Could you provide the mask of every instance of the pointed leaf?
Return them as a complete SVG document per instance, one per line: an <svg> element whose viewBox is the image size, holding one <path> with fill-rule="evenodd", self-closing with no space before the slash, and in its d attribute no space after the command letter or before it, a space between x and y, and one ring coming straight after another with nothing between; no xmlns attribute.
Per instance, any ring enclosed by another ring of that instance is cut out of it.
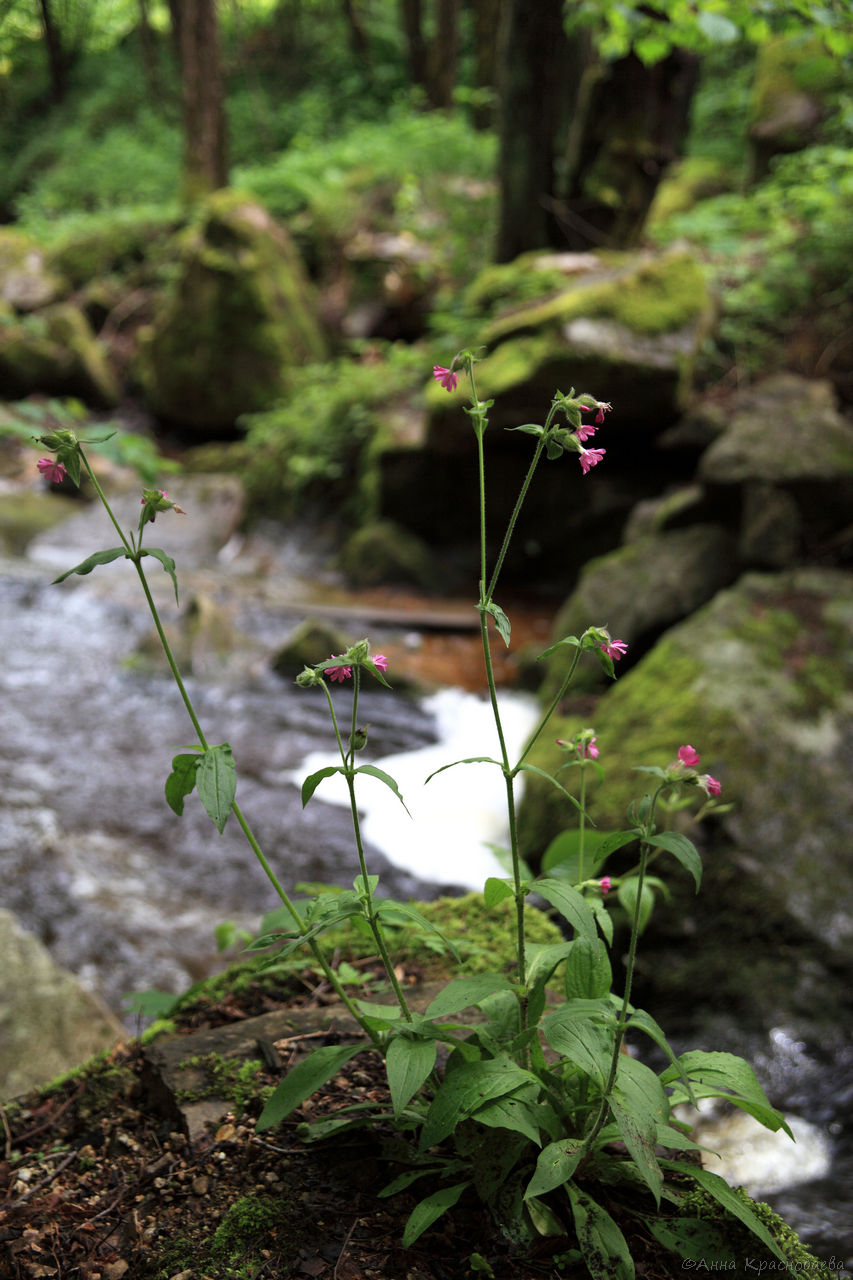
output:
<svg viewBox="0 0 853 1280"><path fill-rule="evenodd" d="M564 1183L573 1175L583 1153L583 1142L579 1139L561 1139L546 1146L539 1154L536 1169L525 1191L525 1198L543 1195Z"/></svg>
<svg viewBox="0 0 853 1280"><path fill-rule="evenodd" d="M110 563L120 557L128 555L124 546L100 551L95 553L73 568L61 574L53 580L52 585L59 584L73 574L84 576L88 574L96 567Z"/></svg>
<svg viewBox="0 0 853 1280"><path fill-rule="evenodd" d="M537 660L548 657L564 646L579 648L581 645L581 640L577 637L573 635L562 638L550 646L539 655Z"/></svg>
<svg viewBox="0 0 853 1280"><path fill-rule="evenodd" d="M302 806L305 807L313 795L320 782L326 778L334 774L343 772L342 766L327 766L307 777L303 782L301 792Z"/></svg>
<svg viewBox="0 0 853 1280"><path fill-rule="evenodd" d="M422 1233L459 1200L463 1192L471 1183L466 1181L450 1187L444 1188L421 1201L415 1208L407 1221L402 1240L403 1247L408 1248L419 1238Z"/></svg>
<svg viewBox="0 0 853 1280"><path fill-rule="evenodd" d="M256 1131L262 1131L278 1124L307 1098L319 1089L339 1071L343 1065L366 1047L362 1045L328 1046L317 1049L295 1067L276 1088L264 1107L256 1124Z"/></svg>
<svg viewBox="0 0 853 1280"><path fill-rule="evenodd" d="M606 1211L578 1187L570 1183L567 1187L579 1243L586 1265L594 1280L634 1280L635 1269L625 1238L617 1225Z"/></svg>
<svg viewBox="0 0 853 1280"><path fill-rule="evenodd" d="M749 1113L763 1125L774 1132L781 1128L792 1138L791 1130L781 1114L771 1106L750 1064L738 1056L724 1052L709 1052L694 1050L679 1056L675 1064L664 1071L660 1077L662 1085L673 1085L677 1090L682 1075L686 1076L696 1097L720 1097Z"/></svg>
<svg viewBox="0 0 853 1280"><path fill-rule="evenodd" d="M487 997L498 992L512 992L512 987L506 978L499 975L483 974L456 978L450 981L439 994L434 998L425 1011L426 1018L434 1018L449 1014L455 1013L464 1008L478 1004Z"/></svg>
<svg viewBox="0 0 853 1280"><path fill-rule="evenodd" d="M177 815L182 816L184 807L184 797L190 794L195 788L197 768L201 762L201 755L179 754L172 759L172 771L165 782L165 793L168 804Z"/></svg>
<svg viewBox="0 0 853 1280"><path fill-rule="evenodd" d="M608 949L600 937L591 938L579 933L571 944L567 960L565 974L565 989L567 998L593 999L608 996L612 985L612 974L609 958Z"/></svg>
<svg viewBox="0 0 853 1280"><path fill-rule="evenodd" d="M544 433L544 429L541 425L535 424L524 424L514 428L507 428L508 431L515 431L540 436Z"/></svg>
<svg viewBox="0 0 853 1280"><path fill-rule="evenodd" d="M536 1077L507 1058L497 1058L463 1063L446 1076L429 1109L419 1144L422 1151L438 1143L451 1134L459 1124L493 1099L513 1092L521 1086L531 1082L537 1084Z"/></svg>
<svg viewBox="0 0 853 1280"><path fill-rule="evenodd" d="M655 1155L658 1125L665 1122L669 1115L669 1105L663 1089L655 1073L638 1061L620 1053L617 1068L617 1074L610 1100L611 1109L621 1136L636 1166L659 1205L663 1174Z"/></svg>
<svg viewBox="0 0 853 1280"><path fill-rule="evenodd" d="M426 1080L435 1066L437 1047L435 1039L424 1040L401 1034L391 1040L387 1048L385 1065L394 1113L398 1115Z"/></svg>
<svg viewBox="0 0 853 1280"><path fill-rule="evenodd" d="M484 606L486 612L494 618L497 629L506 646L509 647L511 636L511 625L509 619L501 607L494 602L490 602Z"/></svg>
<svg viewBox="0 0 853 1280"><path fill-rule="evenodd" d="M646 843L654 847L661 848L673 854L677 859L692 875L698 892L701 883L702 871L702 865L700 857L694 845L683 834L676 832L664 832L646 838Z"/></svg>
<svg viewBox="0 0 853 1280"><path fill-rule="evenodd" d="M513 896L514 890L511 882L493 877L488 877L484 886L484 899L486 907L490 909L507 898Z"/></svg>
<svg viewBox="0 0 853 1280"><path fill-rule="evenodd" d="M541 1145L539 1107L528 1097L522 1097L515 1094L500 1098L479 1109L475 1115L476 1122L492 1128L501 1129L520 1134L534 1143L537 1147ZM527 1089L521 1092L537 1093L535 1089Z"/></svg>
<svg viewBox="0 0 853 1280"><path fill-rule="evenodd" d="M696 1165L687 1166L681 1162L662 1160L661 1163L664 1168L692 1177L701 1187L750 1230L782 1262L790 1265L781 1249L768 1230L752 1211L748 1204L742 1200L722 1177Z"/></svg>
<svg viewBox="0 0 853 1280"><path fill-rule="evenodd" d="M573 927L577 933L585 935L591 941L597 937L595 919L585 898L579 891L559 880L548 878L535 881L532 887L533 891L548 901Z"/></svg>
<svg viewBox="0 0 853 1280"><path fill-rule="evenodd" d="M397 784L393 777L374 765L367 764L359 767L355 770L355 773L366 774L375 777L385 784L396 796L400 801L407 813L409 813Z"/></svg>
<svg viewBox="0 0 853 1280"><path fill-rule="evenodd" d="M178 596L178 586L176 574L176 568L174 560L169 556L161 548L145 548L141 553L143 556L150 555L159 561L172 580L175 594L176 603L179 603Z"/></svg>
<svg viewBox="0 0 853 1280"><path fill-rule="evenodd" d="M196 774L196 786L203 806L221 834L231 812L236 790L236 770L230 745L226 743L208 748L202 756Z"/></svg>
<svg viewBox="0 0 853 1280"><path fill-rule="evenodd" d="M462 961L457 945L440 928L409 904L397 902L389 899L383 899L376 903L377 914L388 917L398 914L414 921L426 932L432 933L439 937L457 962Z"/></svg>
<svg viewBox="0 0 853 1280"><path fill-rule="evenodd" d="M501 762L491 757L470 757L452 762L439 768L429 775L425 781L427 783L434 777L448 769L455 767L460 764L485 763L494 764L503 769Z"/></svg>
<svg viewBox="0 0 853 1280"><path fill-rule="evenodd" d="M519 767L520 770L532 773L541 777L550 783L563 793L580 813L581 807L578 801L566 789L560 782L550 774L538 767L528 763L522 763Z"/></svg>
<svg viewBox="0 0 853 1280"><path fill-rule="evenodd" d="M600 1002L594 1002L601 1007L595 1010L597 1017L583 1016L579 1001L570 1001L542 1020L542 1031L549 1045L557 1052L571 1061L594 1080L599 1087L603 1089L609 1074L613 1051L613 1035L612 1026L615 1021L615 1013Z"/></svg>

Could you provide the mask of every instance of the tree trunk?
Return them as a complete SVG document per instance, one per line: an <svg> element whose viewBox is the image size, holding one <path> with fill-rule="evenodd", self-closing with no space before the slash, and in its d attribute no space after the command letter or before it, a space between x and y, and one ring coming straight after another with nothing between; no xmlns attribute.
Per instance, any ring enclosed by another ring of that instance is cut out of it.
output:
<svg viewBox="0 0 853 1280"><path fill-rule="evenodd" d="M59 32L54 20L49 0L40 0L40 14L47 53L52 95L55 102L60 103L64 98L67 86L67 63Z"/></svg>
<svg viewBox="0 0 853 1280"><path fill-rule="evenodd" d="M405 38L408 55L409 78L412 85L425 88L427 79L427 53L423 35L421 0L399 0L399 10L401 23Z"/></svg>
<svg viewBox="0 0 853 1280"><path fill-rule="evenodd" d="M501 44L502 17L506 7L502 0L471 0L473 21L474 57L474 86L482 100L476 101L473 111L473 122L476 128L482 130L491 128L495 124L496 110L496 97L498 82L498 55Z"/></svg>
<svg viewBox="0 0 853 1280"><path fill-rule="evenodd" d="M343 10L349 36L350 48L357 62L367 69L370 61L368 41L362 21L354 0L343 0Z"/></svg>
<svg viewBox="0 0 853 1280"><path fill-rule="evenodd" d="M138 25L141 54L147 86L152 97L156 97L158 89L158 73L156 51L154 38L150 23L148 9L148 0L138 0L138 7L139 21Z"/></svg>
<svg viewBox="0 0 853 1280"><path fill-rule="evenodd" d="M427 94L429 106L434 109L448 109L452 106L458 51L458 30L459 0L436 0L435 7L436 27L427 61Z"/></svg>
<svg viewBox="0 0 853 1280"><path fill-rule="evenodd" d="M681 154L689 125L689 108L699 73L696 56L677 49L660 62L647 67L633 54L612 64L595 79L583 117L582 125L567 156L565 196L558 208L558 221L563 225L565 246L576 251L601 246L624 248L637 245L659 182L669 164Z"/></svg>
<svg viewBox="0 0 853 1280"><path fill-rule="evenodd" d="M586 42L582 37L569 41L563 27L563 0L537 0L534 12L528 0L510 0L509 15L503 35L501 57L499 179L500 203L496 261L509 261L525 251L559 243L559 230L552 212L555 194L557 158L564 148L570 115L576 100Z"/></svg>
<svg viewBox="0 0 853 1280"><path fill-rule="evenodd" d="M221 64L215 0L172 0L170 7L177 22L183 102L184 136L184 195L191 202L212 191L227 185L226 135Z"/></svg>

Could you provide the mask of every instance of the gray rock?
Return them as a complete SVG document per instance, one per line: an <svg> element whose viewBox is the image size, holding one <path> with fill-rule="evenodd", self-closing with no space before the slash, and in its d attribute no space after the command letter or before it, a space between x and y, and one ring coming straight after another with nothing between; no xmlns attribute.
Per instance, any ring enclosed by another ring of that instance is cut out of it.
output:
<svg viewBox="0 0 853 1280"><path fill-rule="evenodd" d="M0 910L0 958L2 962L0 984L0 1099L10 1098L39 1086L76 1067L90 1057L111 1047L124 1035L122 1027L108 1009L71 974L57 966L41 942L23 929L12 912Z"/></svg>
<svg viewBox="0 0 853 1280"><path fill-rule="evenodd" d="M118 404L120 391L117 379L104 350L96 338L84 314L72 303L61 303L23 318L20 322L0 324L0 397L21 398L36 392L77 397L98 408L111 408Z"/></svg>

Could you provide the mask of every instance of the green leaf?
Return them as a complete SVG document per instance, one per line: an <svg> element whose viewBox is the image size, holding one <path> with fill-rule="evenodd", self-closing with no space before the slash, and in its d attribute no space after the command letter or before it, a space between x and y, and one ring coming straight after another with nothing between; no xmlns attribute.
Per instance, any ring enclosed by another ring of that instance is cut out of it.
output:
<svg viewBox="0 0 853 1280"><path fill-rule="evenodd" d="M635 1010L631 1015L626 1025L628 1030L640 1030L662 1049L676 1069L680 1074L681 1069L673 1051L660 1025L645 1010ZM682 1073L679 1077L679 1081L688 1091L688 1100L695 1105L695 1099L689 1091L690 1087Z"/></svg>
<svg viewBox="0 0 853 1280"><path fill-rule="evenodd" d="M63 573L53 580L52 585L59 584L73 574L84 576L88 574L96 567L110 563L118 558L128 555L124 546L100 551L95 553L73 568Z"/></svg>
<svg viewBox="0 0 853 1280"><path fill-rule="evenodd" d="M484 763L488 763L496 765L500 768L504 768L501 762L491 757L468 757L470 758L461 759L440 767L428 776L424 782L427 783L434 777L446 770L455 767L460 764Z"/></svg>
<svg viewBox="0 0 853 1280"><path fill-rule="evenodd" d="M524 424L514 428L507 428L508 431L515 431L540 436L544 433L544 429L541 425L535 424Z"/></svg>
<svg viewBox="0 0 853 1280"><path fill-rule="evenodd" d="M179 816L183 815L184 803L184 798L194 790L196 783L196 773L201 761L201 756L193 754L179 754L172 759L172 771L165 782L165 796L170 807Z"/></svg>
<svg viewBox="0 0 853 1280"><path fill-rule="evenodd" d="M634 1265L624 1236L609 1214L589 1196L578 1187L570 1183L566 1187L571 1205L579 1244L589 1271L594 1280L634 1280L635 1273Z"/></svg>
<svg viewBox="0 0 853 1280"><path fill-rule="evenodd" d="M581 807L577 800L566 789L559 781L550 774L540 768L529 763L523 763L519 766L519 770L529 772L541 777L550 783L564 794L580 813Z"/></svg>
<svg viewBox="0 0 853 1280"><path fill-rule="evenodd" d="M514 890L512 882L494 877L488 877L484 886L484 899L486 907L491 909L505 899L513 896Z"/></svg>
<svg viewBox="0 0 853 1280"><path fill-rule="evenodd" d="M357 774L366 774L374 777L382 782L394 793L409 814L409 811L400 792L397 784L393 777L374 765L366 764L357 768L354 772Z"/></svg>
<svg viewBox="0 0 853 1280"><path fill-rule="evenodd" d="M182 996L164 992L157 989L146 989L129 993L123 997L123 1003L131 1013L141 1017L155 1019L168 1017L180 1001Z"/></svg>
<svg viewBox="0 0 853 1280"><path fill-rule="evenodd" d="M449 1170L455 1172L465 1167L465 1161L455 1161L433 1165L421 1166L405 1171L376 1193L378 1198L385 1198L406 1189L416 1181L425 1176L445 1173Z"/></svg>
<svg viewBox="0 0 853 1280"><path fill-rule="evenodd" d="M435 1065L437 1049L436 1041L432 1039L422 1040L401 1034L394 1037L388 1045L385 1060L386 1070L394 1113L397 1117L431 1073Z"/></svg>
<svg viewBox="0 0 853 1280"><path fill-rule="evenodd" d="M456 1204L466 1188L471 1184L468 1180L450 1187L444 1188L421 1201L415 1208L407 1221L402 1240L403 1247L408 1248L445 1212Z"/></svg>
<svg viewBox="0 0 853 1280"><path fill-rule="evenodd" d="M583 895L576 889L559 880L546 878L535 881L532 887L533 891L547 900L571 924L578 934L582 934L592 941L598 938L595 919Z"/></svg>
<svg viewBox="0 0 853 1280"><path fill-rule="evenodd" d="M477 1122L492 1128L503 1129L518 1133L532 1141L537 1147L541 1145L539 1108L533 1103L530 1096L524 1098L515 1094L502 1097L479 1109L474 1116ZM535 1095L537 1090L526 1086L523 1092Z"/></svg>
<svg viewBox="0 0 853 1280"><path fill-rule="evenodd" d="M525 1198L543 1195L566 1182L574 1174L583 1152L583 1142L579 1139L561 1139L546 1146L539 1154L536 1169L525 1191Z"/></svg>
<svg viewBox="0 0 853 1280"><path fill-rule="evenodd" d="M781 1114L771 1106L750 1064L739 1057L730 1053L693 1050L682 1055L660 1075L662 1085L672 1085L676 1094L682 1091L687 1096L686 1088L680 1079L682 1075L686 1077L696 1098L707 1097L721 1097L750 1114L767 1128L774 1132L781 1128L793 1138L789 1127Z"/></svg>
<svg viewBox="0 0 853 1280"><path fill-rule="evenodd" d="M739 1197L723 1178L697 1165L686 1165L682 1162L661 1160L662 1167L691 1177L709 1194L714 1198L730 1213L746 1226L779 1259L784 1263L787 1259L778 1244L767 1229L756 1216L746 1202Z"/></svg>
<svg viewBox="0 0 853 1280"><path fill-rule="evenodd" d="M336 1074L348 1061L366 1047L361 1045L328 1046L317 1049L295 1067L276 1088L263 1109L255 1127L258 1132L274 1127Z"/></svg>
<svg viewBox="0 0 853 1280"><path fill-rule="evenodd" d="M423 1151L440 1142L454 1131L459 1124L493 1099L513 1092L529 1082L538 1083L535 1077L508 1058L497 1058L463 1063L447 1075L431 1104L421 1134L419 1148Z"/></svg>
<svg viewBox="0 0 853 1280"><path fill-rule="evenodd" d="M549 1045L577 1066L603 1089L609 1074L613 1052L613 1029L615 1025L615 1011L603 1001L575 1001L567 1002L542 1020L542 1031Z"/></svg>
<svg viewBox="0 0 853 1280"><path fill-rule="evenodd" d="M740 33L737 26L723 14L700 8L696 17L696 22L699 29L712 44L730 44L740 38Z"/></svg>
<svg viewBox="0 0 853 1280"><path fill-rule="evenodd" d="M564 646L577 648L581 647L581 640L577 637L573 635L562 638L538 655L537 661L550 656Z"/></svg>
<svg viewBox="0 0 853 1280"><path fill-rule="evenodd" d="M610 1106L621 1136L636 1166L659 1205L663 1174L655 1155L658 1125L668 1119L669 1107L666 1095L656 1074L639 1061L620 1053L617 1065L617 1074L610 1100Z"/></svg>
<svg viewBox="0 0 853 1280"><path fill-rule="evenodd" d="M175 595L176 603L178 603L178 586L176 574L176 568L174 560L169 556L161 548L146 548L141 551L141 555L146 556L151 556L158 560L164 569L169 575L173 584Z"/></svg>
<svg viewBox="0 0 853 1280"><path fill-rule="evenodd" d="M483 974L453 978L425 1009L425 1016L432 1019L457 1012L462 1009L479 1003L487 997L498 992L512 991L512 987L506 978L499 975Z"/></svg>
<svg viewBox="0 0 853 1280"><path fill-rule="evenodd" d="M692 875L698 892L701 883L702 871L702 863L695 846L683 834L675 832L664 832L653 836L646 837L646 843L653 847L661 848L673 854L677 859Z"/></svg>
<svg viewBox="0 0 853 1280"><path fill-rule="evenodd" d="M305 807L313 795L320 782L326 778L334 774L343 772L342 766L327 766L311 775L304 780L301 791L302 806Z"/></svg>
<svg viewBox="0 0 853 1280"><path fill-rule="evenodd" d="M548 873L560 867L560 878L564 878L574 885L580 880L580 832L576 827L561 833L550 842L541 860L541 870ZM586 829L584 833L584 848L583 871L584 879L593 878L607 855L612 850L608 847L603 854L600 847L610 838L608 834L594 829Z"/></svg>
<svg viewBox="0 0 853 1280"><path fill-rule="evenodd" d="M490 602L484 606L486 612L494 618L497 629L506 646L509 647L511 636L511 625L507 616L500 606L493 602Z"/></svg>
<svg viewBox="0 0 853 1280"><path fill-rule="evenodd" d="M414 921L426 932L434 934L441 940L457 962L462 961L458 948L452 939L445 934L437 925L424 916L409 904L387 899L383 899L376 903L376 912L386 918L399 915Z"/></svg>
<svg viewBox="0 0 853 1280"><path fill-rule="evenodd" d="M629 919L633 920L637 899L637 892L639 885L638 877L633 876L622 881L617 890L617 896L621 906L625 909ZM654 908L655 896L648 883L643 882L638 921L639 933L643 932L650 918Z"/></svg>
<svg viewBox="0 0 853 1280"><path fill-rule="evenodd" d="M236 770L230 745L225 743L208 748L202 755L196 774L196 786L203 805L221 835L231 811L236 791Z"/></svg>
<svg viewBox="0 0 853 1280"><path fill-rule="evenodd" d="M579 933L571 944L567 960L565 974L565 989L567 998L594 999L607 996L611 990L612 974L607 947L600 937L592 939Z"/></svg>

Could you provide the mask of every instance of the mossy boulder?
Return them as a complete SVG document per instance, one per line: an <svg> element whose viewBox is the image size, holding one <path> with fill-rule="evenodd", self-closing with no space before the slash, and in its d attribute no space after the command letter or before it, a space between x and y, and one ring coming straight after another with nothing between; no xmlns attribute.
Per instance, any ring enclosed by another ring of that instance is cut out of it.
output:
<svg viewBox="0 0 853 1280"><path fill-rule="evenodd" d="M46 252L49 266L78 289L88 286L94 279L114 275L125 277L150 259L163 257L169 240L180 223L177 214L171 210L123 208L76 218Z"/></svg>
<svg viewBox="0 0 853 1280"><path fill-rule="evenodd" d="M15 229L1 228L0 233L0 298L19 312L28 312L53 303L62 297L68 286L59 273L50 269L45 259L45 253L32 238Z"/></svg>
<svg viewBox="0 0 853 1280"><path fill-rule="evenodd" d="M594 722L607 782L592 798L590 814L604 829L622 827L629 801L644 789L642 776L632 771L634 765L666 765L681 743L690 742L701 752L701 766L722 782L724 799L734 805L717 826L712 860L742 887L741 901L765 902L765 911L775 915L780 939L796 931L836 958L853 956L853 926L844 905L853 898L853 874L848 855L853 799L850 765L853 729L853 573L834 570L801 569L778 575L750 574L666 634L645 657L601 698L592 716L566 718L530 755L531 762L551 772L563 762L552 740ZM531 775L521 810L522 842L530 855L542 850L553 835L573 822L559 791Z"/></svg>
<svg viewBox="0 0 853 1280"><path fill-rule="evenodd" d="M272 669L282 678L292 680L306 667L312 667L328 658L349 648L352 641L337 629L321 619L307 617L294 629L272 659Z"/></svg>
<svg viewBox="0 0 853 1280"><path fill-rule="evenodd" d="M609 626L612 635L628 642L628 652L620 663L620 672L630 668L668 627L688 616L736 579L738 568L735 540L717 525L698 524L688 528L653 533L585 564L577 585L554 620L552 643L568 635L581 635L589 625ZM586 662L579 664L572 689L601 689L607 680L599 663ZM550 660L543 694L547 701L557 693L571 660L567 650L565 659L555 654Z"/></svg>
<svg viewBox="0 0 853 1280"><path fill-rule="evenodd" d="M325 358L327 353L308 280L286 231L251 197L231 190L217 192L201 205L192 223L178 236L176 277L163 298L154 323L140 335L138 374L150 407L163 418L201 436L231 430L241 414L262 409L284 393L288 367Z"/></svg>
<svg viewBox="0 0 853 1280"><path fill-rule="evenodd" d="M52 527L75 512L78 504L70 497L19 489L3 493L0 497L0 551L12 555L21 555L31 540L39 534Z"/></svg>
<svg viewBox="0 0 853 1280"><path fill-rule="evenodd" d="M843 84L844 72L842 59L832 57L820 37L803 34L796 36L779 36L761 45L758 54L749 115L749 138L751 146L753 177L760 178L767 174L773 155L800 150L816 140L817 131L832 95Z"/></svg>
<svg viewBox="0 0 853 1280"><path fill-rule="evenodd" d="M648 254L582 255L585 269L569 271L555 290L554 266L538 278L552 286L547 293L521 303L515 302L514 281L521 268L530 268L530 255L506 266L489 268L487 280L473 284L474 297L505 299L481 332L490 354L477 369L480 399L497 398L489 419L494 428L513 427L527 421L543 419L556 389L585 391L614 403L614 416L608 423L608 439L629 441L639 429L654 436L675 421L683 408L696 354L713 318L713 307L703 268L690 254L680 251L657 256ZM450 394L435 383L426 395L429 415L428 442L439 451L460 452L468 435L468 421L461 412L470 392L463 382ZM566 255L576 264L578 255ZM503 436L504 447L513 447Z"/></svg>
<svg viewBox="0 0 853 1280"><path fill-rule="evenodd" d="M697 471L709 502L720 518L739 531L741 558L755 567L772 567L803 556L825 555L827 547L849 527L853 498L853 425L837 411L835 394L829 381L809 381L792 374L781 374L765 380L737 396L730 405L727 427L703 454Z"/></svg>
<svg viewBox="0 0 853 1280"><path fill-rule="evenodd" d="M370 587L386 583L402 584L429 590L436 587L440 580L438 568L426 543L391 520L378 520L365 525L350 536L342 550L339 558L342 569L353 586Z"/></svg>
<svg viewBox="0 0 853 1280"><path fill-rule="evenodd" d="M104 350L96 338L84 314L72 303L61 303L24 317L18 321L0 318L0 398L19 399L36 392L78 398L97 408L114 408L120 400L120 386Z"/></svg>

